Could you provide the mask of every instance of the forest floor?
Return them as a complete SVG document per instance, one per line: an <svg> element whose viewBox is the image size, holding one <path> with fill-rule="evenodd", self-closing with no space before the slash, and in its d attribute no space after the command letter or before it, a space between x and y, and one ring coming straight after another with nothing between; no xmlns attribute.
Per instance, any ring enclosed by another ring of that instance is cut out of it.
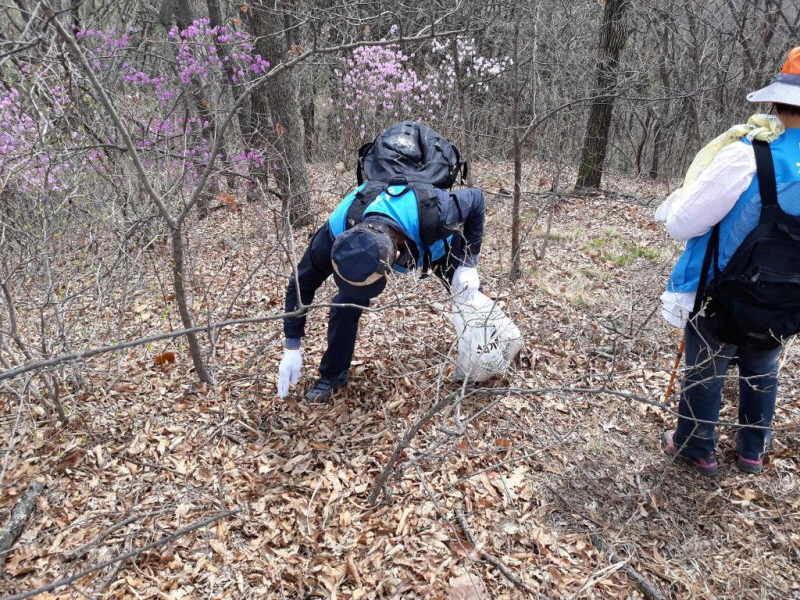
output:
<svg viewBox="0 0 800 600"><path fill-rule="evenodd" d="M485 290L521 328L526 344L505 379L462 387L451 381L454 330L442 310L448 300L436 279L399 275L363 318L350 384L325 405L302 402L325 345L326 309L312 310L304 351L304 377L284 402L275 393L282 338L280 320L219 330L212 359L217 386L198 385L182 341L169 341L96 357L80 365L82 384L68 399L71 420L63 426L36 406L7 395L2 404L0 443L4 451L0 518L5 517L34 478L46 484L33 514L7 561L0 596L21 594L89 569L87 574L39 598L337 598L341 599L618 598L800 598L800 382L796 344L784 350L773 450L762 476L748 476L735 469L734 427L720 427L721 475L706 479L669 460L658 447L661 431L673 426L677 397L663 398L682 334L660 319L658 298L680 249L651 218L658 203L668 192L668 183L607 177L605 192L580 197L550 195L548 170L530 166L525 180L537 182L523 200L523 277L509 282L511 210L511 174L506 165L475 168L487 196L487 229L480 269ZM235 210L221 210L192 226L193 308L199 320L221 307L228 318L280 314L289 262L260 207L242 204ZM135 337L179 327L175 307L157 281L134 296L118 336ZM459 399L428 422L412 440L374 505L367 500L401 439L440 399L449 394ZM320 178L317 226L346 189L346 183ZM737 387L733 381L725 385L722 422L735 424ZM315 226L294 232L300 250ZM330 301L334 287L329 281L316 300ZM130 558L90 570L128 552ZM214 521L190 531L179 531L208 519ZM176 353L175 363L164 359L165 350Z"/></svg>

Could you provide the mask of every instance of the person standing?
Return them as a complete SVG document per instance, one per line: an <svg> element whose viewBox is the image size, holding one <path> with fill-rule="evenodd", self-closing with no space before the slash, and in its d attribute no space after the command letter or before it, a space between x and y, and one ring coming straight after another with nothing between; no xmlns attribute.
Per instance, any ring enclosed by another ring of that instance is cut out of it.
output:
<svg viewBox="0 0 800 600"><path fill-rule="evenodd" d="M663 451L702 474L712 476L719 472L716 446L723 380L732 361L738 365L739 400L736 467L745 473L761 473L765 454L769 449L778 388L778 357L786 337L774 335L773 329L736 331L736 324L760 317L757 311L724 300L723 278L748 260L755 260L758 254L747 255L757 227L800 227L800 152L800 46L791 50L781 71L772 84L747 95L749 102L771 104L775 115L772 121L761 119L759 127L752 126L745 136L723 146L695 179L671 195L657 210L655 219L664 221L671 237L688 243L672 272L662 300L664 317L673 325L685 325L685 371L679 403L677 429L666 431L661 439ZM769 282L771 267L789 264L779 251L747 275L757 295L761 281ZM800 280L800 263L795 277L786 278Z"/></svg>

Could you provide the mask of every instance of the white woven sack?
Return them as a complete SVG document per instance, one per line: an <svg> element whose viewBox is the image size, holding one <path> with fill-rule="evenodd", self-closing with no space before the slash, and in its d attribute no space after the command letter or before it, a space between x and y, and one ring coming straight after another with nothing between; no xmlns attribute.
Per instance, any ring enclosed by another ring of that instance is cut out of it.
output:
<svg viewBox="0 0 800 600"><path fill-rule="evenodd" d="M480 292L476 292L468 301L457 297L453 300L451 318L456 329L458 354L454 376L455 381L466 380L476 382L484 381L505 374L514 358L523 346L523 340L518 328L492 300Z"/></svg>

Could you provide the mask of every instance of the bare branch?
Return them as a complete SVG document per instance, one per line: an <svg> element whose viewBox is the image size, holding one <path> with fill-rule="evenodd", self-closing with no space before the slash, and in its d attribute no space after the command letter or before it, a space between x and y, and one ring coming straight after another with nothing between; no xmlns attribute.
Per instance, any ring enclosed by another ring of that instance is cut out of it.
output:
<svg viewBox="0 0 800 600"><path fill-rule="evenodd" d="M3 600L23 600L45 592L49 592L72 583L91 573L98 571L122 561L126 561L154 548L161 546L177 539L182 536L222 519L235 515L241 511L237 510L224 511L176 531L138 549L128 552L85 569L74 575L56 581L44 586L8 597Z"/></svg>
<svg viewBox="0 0 800 600"><path fill-rule="evenodd" d="M21 533L24 525L34 510L36 504L36 500L43 489L43 483L34 480L28 487L19 500L13 509L6 525L0 532L0 574L2 574L7 556L12 546Z"/></svg>

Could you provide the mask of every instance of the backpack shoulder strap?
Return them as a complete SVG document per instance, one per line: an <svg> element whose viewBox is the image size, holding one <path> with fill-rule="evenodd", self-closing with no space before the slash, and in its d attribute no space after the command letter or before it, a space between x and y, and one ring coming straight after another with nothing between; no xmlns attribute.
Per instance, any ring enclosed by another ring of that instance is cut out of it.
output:
<svg viewBox="0 0 800 600"><path fill-rule="evenodd" d="M769 143L758 140L754 140L752 145L754 149L762 208L760 222L772 221L772 213L774 209L780 210L777 200L777 189L773 158Z"/></svg>
<svg viewBox="0 0 800 600"><path fill-rule="evenodd" d="M357 193L347 212L345 225L345 229L349 229L362 221L365 210L380 194L388 189L388 184L381 182L370 181L360 190Z"/></svg>
<svg viewBox="0 0 800 600"><path fill-rule="evenodd" d="M717 223L712 230L704 256L701 269L700 277L696 294L693 308L689 318L692 320L700 311L707 292L708 284L708 275L713 263L715 278L718 278L719 272L718 262L719 246L719 237L720 223Z"/></svg>
<svg viewBox="0 0 800 600"><path fill-rule="evenodd" d="M432 186L417 184L412 186L417 199L419 219L419 228L420 238L426 247L431 245L442 238L443 234L441 220L441 212L437 195Z"/></svg>
<svg viewBox="0 0 800 600"><path fill-rule="evenodd" d="M357 162L357 184L360 186L365 180L363 168L365 158L369 151L374 145L374 141L365 144L360 147L358 151Z"/></svg>
<svg viewBox="0 0 800 600"><path fill-rule="evenodd" d="M432 260L430 246L444 237L441 219L441 212L436 192L432 186L424 184L411 184L410 186L414 191L417 201L419 224L419 233L422 244L421 252L422 256L422 277L426 278L432 266Z"/></svg>

